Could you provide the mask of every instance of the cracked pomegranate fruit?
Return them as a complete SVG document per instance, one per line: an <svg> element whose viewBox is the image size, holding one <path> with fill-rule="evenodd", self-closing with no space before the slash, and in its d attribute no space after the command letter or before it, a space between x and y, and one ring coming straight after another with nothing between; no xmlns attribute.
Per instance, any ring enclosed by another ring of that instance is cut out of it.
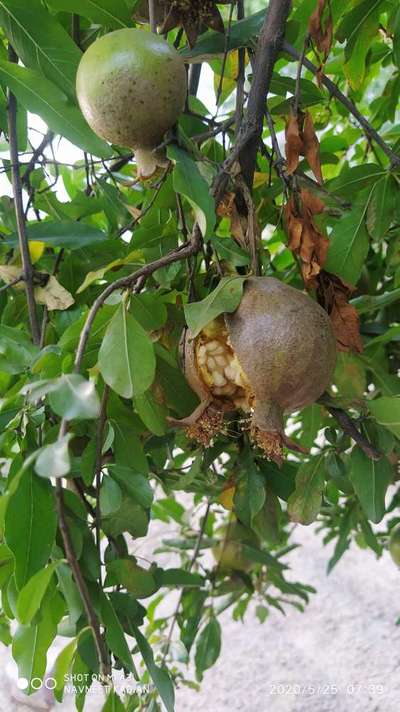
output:
<svg viewBox="0 0 400 712"><path fill-rule="evenodd" d="M182 58L163 38L139 29L128 28L114 31L96 40L83 55L77 71L77 94L80 107L87 121L96 134L110 142L134 149L140 177L146 178L152 175L158 167L167 165L166 152L154 150L162 141L164 135L176 122L184 106L187 90L186 70Z"/></svg>
<svg viewBox="0 0 400 712"><path fill-rule="evenodd" d="M239 409L249 414L251 436L254 442L263 449L266 455L278 462L282 460L282 446L297 447L284 435L283 414L299 410L315 402L330 383L336 360L335 340L327 313L306 294L271 277L250 277L245 283L243 296L237 311L222 316L209 323L194 339L189 331L185 331L183 349L185 374L190 385L200 398L200 404L191 416L179 422L188 427L187 434L206 445L222 429L224 412Z"/></svg>

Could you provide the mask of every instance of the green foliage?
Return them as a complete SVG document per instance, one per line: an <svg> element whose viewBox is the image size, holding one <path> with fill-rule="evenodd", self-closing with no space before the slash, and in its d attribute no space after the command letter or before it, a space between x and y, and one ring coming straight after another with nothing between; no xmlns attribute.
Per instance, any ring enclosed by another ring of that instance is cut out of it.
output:
<svg viewBox="0 0 400 712"><path fill-rule="evenodd" d="M301 53L316 0L295 0L285 33L286 47L275 62L267 102L281 144L294 97L311 118L318 137L323 186L314 182L308 156L300 155L295 181L283 179L270 122L264 121L252 192L244 190L238 154L230 167L228 160L243 133L235 126L239 48L243 48L246 67L245 106L253 75L247 50L254 50L265 17L264 3L244 3L254 13L237 22L235 9L228 35L207 30L190 49L174 29L168 36L186 61L205 62L213 73L218 114L211 113L196 96L191 96L176 128L166 136L168 168L144 182L137 180L135 160L126 146L110 146L89 129L75 101L75 73L82 53L98 35L134 24L135 0L0 0L0 126L2 133L0 227L0 641L9 647L31 695L33 678L45 676L48 650L58 634L67 638L53 670L56 699L61 702L68 677L83 675L86 682L76 693L77 710L83 710L92 679L100 673L122 671L139 691L127 697L122 689L109 690L103 710L175 709L175 687L198 684L223 650L222 610L231 609L234 619L244 619L250 605L267 626L270 610L304 609L314 588L290 577L290 552L296 545L296 524L314 525L335 548L326 568L330 572L354 544L380 555L390 546L394 559L399 515L398 472L400 425L400 324L398 310L400 298L400 127L398 110L400 87L400 11L395 0L332 1L333 43L323 71L368 122L363 129L341 96L332 96L305 65L299 80L293 50ZM321 281L307 285L311 296L320 300L339 325L359 331L364 350L340 352L332 384L322 400L284 418L293 449L280 465L268 459L249 437L248 413L226 412L222 430L206 448L176 421L189 416L200 403L182 373L181 334L186 325L194 336L218 317L237 310L253 260L251 240L256 235L260 272L303 290L299 255L291 252L282 214L292 188L309 191L324 204L312 217L314 228L329 238L325 271L330 287L321 295ZM17 144L24 200L26 237L32 260L34 297L45 296L36 306L42 338L33 344L24 280L11 284L7 275L23 276L15 202L10 199L11 165L7 94L10 90L17 99ZM215 177L227 178L227 189L219 205L215 205ZM72 297L68 306L48 300L59 286ZM100 658L93 617L100 630L106 660ZM6 59L9 42L18 54L19 64ZM331 286L344 281L342 305ZM227 27L230 7L219 5ZM188 250L193 235L200 235L196 250ZM320 65L311 46L305 58ZM37 136L44 124L51 132ZM225 536L235 530L233 545Z"/></svg>

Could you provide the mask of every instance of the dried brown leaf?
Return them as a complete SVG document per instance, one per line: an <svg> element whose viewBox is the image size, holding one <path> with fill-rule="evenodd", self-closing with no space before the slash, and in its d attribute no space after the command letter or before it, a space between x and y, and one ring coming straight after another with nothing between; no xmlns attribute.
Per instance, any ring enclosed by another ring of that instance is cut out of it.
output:
<svg viewBox="0 0 400 712"><path fill-rule="evenodd" d="M285 135L286 141L285 148L287 167L287 172L290 176L297 169L299 161L299 157L303 152L303 140L301 134L301 129L299 123L299 117L290 112L286 127Z"/></svg>
<svg viewBox="0 0 400 712"><path fill-rule="evenodd" d="M331 12L330 3L325 0L317 0L316 8L309 18L308 29L310 35L316 47L323 56L323 62L325 62L329 54L332 45L333 33L333 21ZM325 21L322 19L325 14Z"/></svg>
<svg viewBox="0 0 400 712"><path fill-rule="evenodd" d="M338 276L322 271L319 276L317 293L319 302L329 314L331 319L333 329L336 337L338 350L343 351L350 351L363 352L363 346L359 329L359 318L355 307L348 302L354 289L341 280Z"/></svg>
<svg viewBox="0 0 400 712"><path fill-rule="evenodd" d="M288 247L299 257L301 262L300 266L304 282L308 288L317 286L315 279L320 272L326 260L329 245L329 241L313 220L313 215L323 212L324 206L321 200L308 191L303 190L300 194L297 208L293 195L285 206L284 211L288 235Z"/></svg>
<svg viewBox="0 0 400 712"><path fill-rule="evenodd" d="M320 145L315 130L311 115L307 112L305 115L303 127L303 152L318 182L322 185L323 181L320 159Z"/></svg>

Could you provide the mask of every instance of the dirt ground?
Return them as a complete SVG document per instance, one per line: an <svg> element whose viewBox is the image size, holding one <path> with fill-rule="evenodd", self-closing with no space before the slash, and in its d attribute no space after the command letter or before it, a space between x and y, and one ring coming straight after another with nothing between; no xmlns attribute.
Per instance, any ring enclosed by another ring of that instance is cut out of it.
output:
<svg viewBox="0 0 400 712"><path fill-rule="evenodd" d="M326 577L326 565L331 548L323 549L312 527L297 527L295 538L302 546L290 554L292 577L312 585L318 589L304 614L290 609L285 617L274 611L264 624L260 624L251 610L243 623L233 621L228 613L221 619L224 629L223 646L219 661L205 676L200 693L184 688L177 691L177 712L301 712L398 712L400 705L400 628L394 624L400 613L399 585L400 574L386 553L378 562L373 553L352 548L330 575ZM44 706L44 698L30 699L27 707L17 689L13 664L6 649L0 650L0 712L22 712ZM99 712L102 699L93 694L85 707L89 712ZM73 712L73 699L68 699L54 708L58 712Z"/></svg>

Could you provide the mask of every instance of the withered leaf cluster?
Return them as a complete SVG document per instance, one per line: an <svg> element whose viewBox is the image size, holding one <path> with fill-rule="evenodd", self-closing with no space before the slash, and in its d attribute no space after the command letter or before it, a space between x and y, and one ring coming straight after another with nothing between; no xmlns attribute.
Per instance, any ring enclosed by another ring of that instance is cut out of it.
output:
<svg viewBox="0 0 400 712"><path fill-rule="evenodd" d="M356 309L348 302L355 288L348 285L337 276L322 270L319 275L318 280L317 296L320 304L329 313L337 342L338 349L342 351L348 351L353 350L357 352L362 352L363 346L359 330L359 318Z"/></svg>
<svg viewBox="0 0 400 712"><path fill-rule="evenodd" d="M307 112L300 111L296 114L291 111L287 121L285 134L286 142L285 147L287 167L287 173L290 175L294 173L297 168L299 163L300 155L305 157L317 181L322 185L323 181L321 167L319 149L319 142L315 130L311 115Z"/></svg>
<svg viewBox="0 0 400 712"><path fill-rule="evenodd" d="M321 54L321 59L322 63L325 63L329 54L332 45L333 33L333 21L330 4L330 0L317 0L316 8L309 18L308 27L309 34L317 49Z"/></svg>
<svg viewBox="0 0 400 712"><path fill-rule="evenodd" d="M168 32L176 27L183 27L190 47L195 45L198 36L206 27L224 34L224 23L215 0L162 0L166 10L166 17L160 29L160 33L164 33Z"/></svg>
<svg viewBox="0 0 400 712"><path fill-rule="evenodd" d="M314 194L306 190L302 190L299 194L291 196L285 207L285 218L289 239L288 246L299 258L303 279L307 288L313 288L317 286L316 277L320 272L326 260L329 245L329 241L315 222L314 216L320 214L324 211L324 203Z"/></svg>

